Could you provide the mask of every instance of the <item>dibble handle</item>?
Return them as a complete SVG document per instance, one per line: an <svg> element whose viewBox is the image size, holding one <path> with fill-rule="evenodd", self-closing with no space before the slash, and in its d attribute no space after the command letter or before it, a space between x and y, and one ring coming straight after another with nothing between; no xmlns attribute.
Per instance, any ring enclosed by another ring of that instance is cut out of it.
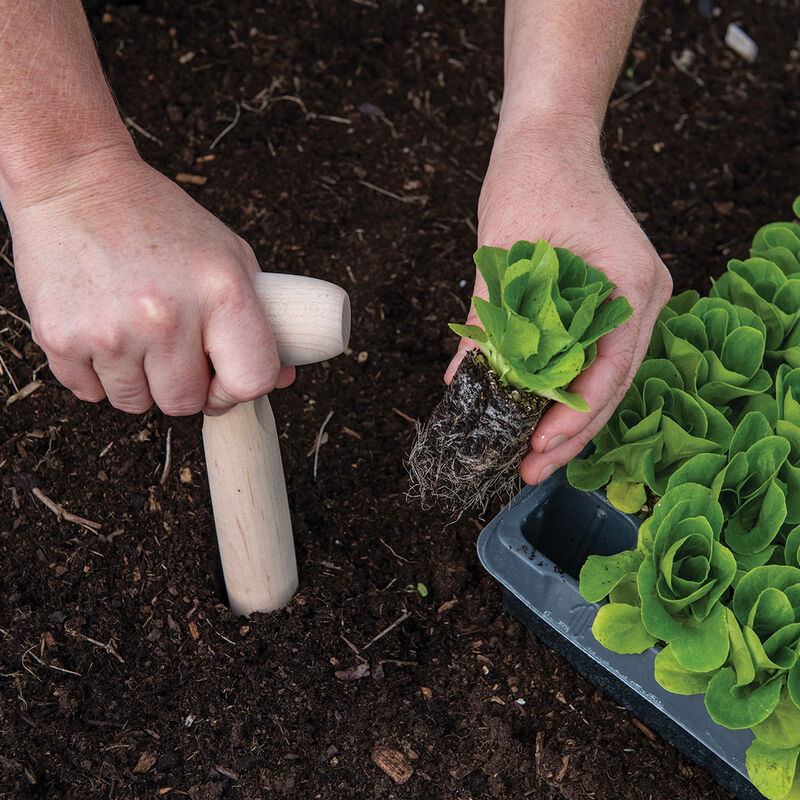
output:
<svg viewBox="0 0 800 800"><path fill-rule="evenodd" d="M298 577L287 496L276 425L267 396L241 404L219 417L205 417L203 428L204 447L218 544L230 606L237 615L271 611L286 606L297 589ZM350 330L350 306L347 292L334 284L309 277L263 272L255 277L255 288L269 319L282 365L300 365L318 362L341 354L347 346Z"/></svg>

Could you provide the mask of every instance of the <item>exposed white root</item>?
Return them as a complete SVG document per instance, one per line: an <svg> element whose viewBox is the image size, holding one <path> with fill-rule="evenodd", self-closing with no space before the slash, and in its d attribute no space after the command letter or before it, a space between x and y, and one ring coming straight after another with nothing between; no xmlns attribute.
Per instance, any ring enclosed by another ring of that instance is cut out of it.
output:
<svg viewBox="0 0 800 800"><path fill-rule="evenodd" d="M465 358L442 399L425 423L417 426L417 436L407 462L411 483L408 497L419 501L423 509L438 505L448 512L460 517L465 511L483 508L497 496L506 501L518 490L520 482L518 471L520 462L530 447L531 434L550 401L533 395L525 395L500 383L479 353L471 352Z"/></svg>

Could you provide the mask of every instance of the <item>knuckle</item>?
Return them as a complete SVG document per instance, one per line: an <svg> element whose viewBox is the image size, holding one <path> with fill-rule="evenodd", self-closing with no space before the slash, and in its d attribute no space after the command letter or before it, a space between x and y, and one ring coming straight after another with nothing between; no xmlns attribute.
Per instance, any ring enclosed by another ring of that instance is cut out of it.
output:
<svg viewBox="0 0 800 800"><path fill-rule="evenodd" d="M56 320L37 320L32 323L32 337L35 343L47 353L66 353L71 349L71 345L74 340L74 334Z"/></svg>
<svg viewBox="0 0 800 800"><path fill-rule="evenodd" d="M122 325L118 322L106 322L95 327L87 336L87 342L93 355L104 355L112 357L118 357L124 352L125 346L125 336Z"/></svg>
<svg viewBox="0 0 800 800"><path fill-rule="evenodd" d="M99 403L106 397L105 393L100 391L92 392L83 391L76 389L72 389L73 394L81 401L93 403Z"/></svg>
<svg viewBox="0 0 800 800"><path fill-rule="evenodd" d="M137 414L148 410L153 402L143 374L119 374L107 376L111 383L111 387L108 393L111 405L121 411Z"/></svg>
<svg viewBox="0 0 800 800"><path fill-rule="evenodd" d="M205 278L206 291L210 294L213 304L228 311L233 311L244 306L247 299L247 292L241 276L232 269L224 265L207 270Z"/></svg>
<svg viewBox="0 0 800 800"><path fill-rule="evenodd" d="M148 410L152 405L152 401L144 399L128 400L115 399L111 401L112 406L118 410L125 413L136 414L141 414Z"/></svg>
<svg viewBox="0 0 800 800"><path fill-rule="evenodd" d="M672 295L673 291L673 281L671 273L665 266L661 265L658 277L655 291L658 302L663 306L668 302Z"/></svg>
<svg viewBox="0 0 800 800"><path fill-rule="evenodd" d="M175 297L156 288L151 287L140 292L136 297L134 304L134 308L137 315L137 322L148 336L157 340L169 339L180 327L178 302Z"/></svg>
<svg viewBox="0 0 800 800"><path fill-rule="evenodd" d="M246 402L265 395L272 391L275 387L277 376L277 370L257 376L240 378L236 381L221 385L221 387L226 394L236 402Z"/></svg>
<svg viewBox="0 0 800 800"><path fill-rule="evenodd" d="M201 399L197 398L191 398L189 399L178 399L158 402L158 406L164 414L175 417L190 416L200 412L203 408L205 404L205 398Z"/></svg>
<svg viewBox="0 0 800 800"><path fill-rule="evenodd" d="M254 250L250 244L242 238L237 236L236 238L243 257L245 261L257 264L257 257Z"/></svg>

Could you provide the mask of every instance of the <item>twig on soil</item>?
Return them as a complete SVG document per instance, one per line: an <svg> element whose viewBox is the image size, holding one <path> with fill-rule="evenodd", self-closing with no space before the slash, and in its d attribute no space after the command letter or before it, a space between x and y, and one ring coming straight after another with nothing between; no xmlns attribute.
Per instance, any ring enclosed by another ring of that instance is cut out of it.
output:
<svg viewBox="0 0 800 800"><path fill-rule="evenodd" d="M84 527L95 533L100 530L101 524L71 513L58 503L51 499L41 491L38 487L33 487L32 492L36 498L40 500L47 508L55 514L59 521L64 520Z"/></svg>
<svg viewBox="0 0 800 800"><path fill-rule="evenodd" d="M23 667L24 665L24 660L25 656L29 655L38 663L42 666L49 669L78 677L82 677L80 673L64 668L49 664L36 655L33 651L36 646L34 645L25 652L22 657Z"/></svg>
<svg viewBox="0 0 800 800"><path fill-rule="evenodd" d="M245 101L240 101L241 106L252 113L262 113L272 103L280 101L288 101L296 103L302 110L304 114L308 114L307 108L302 100L298 97L287 95L271 98L271 91L281 83L273 81L272 85L264 89L253 98L252 103L259 102L259 106L257 107Z"/></svg>
<svg viewBox="0 0 800 800"><path fill-rule="evenodd" d="M215 770L222 775L234 781L239 781L239 774L229 769L223 767L219 765L215 765Z"/></svg>
<svg viewBox="0 0 800 800"><path fill-rule="evenodd" d="M111 643L104 643L73 630L66 626L65 627L65 632L70 635L82 639L99 648L104 650L108 653L113 656L121 663L125 663L124 658L119 654Z"/></svg>
<svg viewBox="0 0 800 800"><path fill-rule="evenodd" d="M6 364L1 355L0 358L0 373L5 372L8 377L15 394L19 394L19 388L15 381L13 375Z"/></svg>
<svg viewBox="0 0 800 800"><path fill-rule="evenodd" d="M466 175L474 180L480 184L484 183L483 182L483 178L475 173L475 172L467 168L466 167L463 171Z"/></svg>
<svg viewBox="0 0 800 800"><path fill-rule="evenodd" d="M389 550L391 554L401 561L410 564L414 563L414 562L402 556L395 552L393 548L386 543L383 539L379 537L379 541Z"/></svg>
<svg viewBox="0 0 800 800"><path fill-rule="evenodd" d="M359 183L369 189L401 202L406 203L420 203L424 205L427 203L427 198L420 195L410 195L402 196L366 181L360 179Z"/></svg>
<svg viewBox="0 0 800 800"><path fill-rule="evenodd" d="M241 116L241 107L238 101L235 106L235 113L232 122L222 130L209 146L209 152L213 150L222 139L235 128L239 121Z"/></svg>
<svg viewBox="0 0 800 800"><path fill-rule="evenodd" d="M30 382L20 390L7 398L5 405L8 406L19 400L25 399L39 389L43 385L41 380L34 380Z"/></svg>
<svg viewBox="0 0 800 800"><path fill-rule="evenodd" d="M162 487L166 482L170 472L172 457L171 450L172 428L171 426L167 429L165 449L165 459L161 477L159 483Z"/></svg>
<svg viewBox="0 0 800 800"><path fill-rule="evenodd" d="M220 633L216 629L206 617L206 622L213 631L222 639L228 643L235 646L236 643L229 638Z"/></svg>
<svg viewBox="0 0 800 800"><path fill-rule="evenodd" d="M378 634L363 647L362 650L366 650L368 648L410 617L412 612L406 612L394 622Z"/></svg>
<svg viewBox="0 0 800 800"><path fill-rule="evenodd" d="M646 726L637 719L635 718L631 718L632 723L649 739L653 741L657 740L655 734Z"/></svg>
<svg viewBox="0 0 800 800"><path fill-rule="evenodd" d="M671 55L671 61L673 65L680 72L693 80L697 85L699 87L703 88L705 85L704 81L692 72L686 65L686 64L682 62L674 52Z"/></svg>
<svg viewBox="0 0 800 800"><path fill-rule="evenodd" d="M651 78L643 82L627 93L613 100L609 104L609 108L613 109L622 104L637 94L650 86L654 83L655 79Z"/></svg>
<svg viewBox="0 0 800 800"><path fill-rule="evenodd" d="M356 646L342 634L339 635L346 644L353 652L358 658L364 658L360 654L360 652Z"/></svg>
<svg viewBox="0 0 800 800"><path fill-rule="evenodd" d="M23 712L27 711L28 707L28 703L23 694L20 679L22 673L16 672L10 673L0 673L0 677L10 679L14 678L14 684L17 691L17 698L20 704L20 707Z"/></svg>
<svg viewBox="0 0 800 800"><path fill-rule="evenodd" d="M406 414L400 410L395 407L392 407L393 412L399 415L399 416L415 425L419 425L419 420L412 417Z"/></svg>
<svg viewBox="0 0 800 800"><path fill-rule="evenodd" d="M331 410L326 417L319 430L316 441L314 453L313 476L315 482L317 478L318 462L319 452L322 442L322 438L325 428L332 417L334 412Z"/></svg>
<svg viewBox="0 0 800 800"><path fill-rule="evenodd" d="M314 120L318 119L337 123L351 125L353 121L348 118L332 115L322 114L314 112L308 112L307 116L307 120Z"/></svg>
<svg viewBox="0 0 800 800"><path fill-rule="evenodd" d="M31 326L29 322L23 318L8 309L4 307L0 306L0 316L8 315L9 316L23 324L31 332Z"/></svg>
<svg viewBox="0 0 800 800"><path fill-rule="evenodd" d="M14 270L14 265L12 261L5 253L5 245L3 250L0 254L0 258L10 267Z"/></svg>
<svg viewBox="0 0 800 800"><path fill-rule="evenodd" d="M125 117L124 120L125 125L133 129L150 140L164 147L164 142L152 134L137 123L130 117Z"/></svg>

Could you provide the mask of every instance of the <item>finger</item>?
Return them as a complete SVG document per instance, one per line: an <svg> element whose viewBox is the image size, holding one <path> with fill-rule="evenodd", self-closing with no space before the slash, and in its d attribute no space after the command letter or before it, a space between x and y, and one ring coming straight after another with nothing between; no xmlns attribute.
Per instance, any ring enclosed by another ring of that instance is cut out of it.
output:
<svg viewBox="0 0 800 800"><path fill-rule="evenodd" d="M547 413L538 426L532 440L533 452L544 454L577 435L594 421L611 403L615 406L625 393L641 358L637 351L638 335L638 325L634 322L607 334L598 342L596 360L570 384L569 391L580 394L585 400L590 409L588 413L573 410L563 404L555 404Z"/></svg>
<svg viewBox="0 0 800 800"><path fill-rule="evenodd" d="M151 394L155 402L164 413L171 416L187 416L200 412L205 405L210 381L208 362L199 337L194 341L187 341L179 348L168 351L148 353L145 358L144 368Z"/></svg>
<svg viewBox="0 0 800 800"><path fill-rule="evenodd" d="M445 384L449 386L460 364L468 351L478 348L476 344L472 339L461 338L456 353L451 360L445 372L444 379ZM475 285L473 295L485 298L488 298L488 290L484 280L480 274L476 271ZM475 311L474 307L471 303L466 322L467 325L480 325L480 322Z"/></svg>
<svg viewBox="0 0 800 800"><path fill-rule="evenodd" d="M149 409L153 402L143 366L143 359L126 356L111 358L107 356L98 356L93 359L93 367L100 380L111 405L118 409L127 413L139 414Z"/></svg>
<svg viewBox="0 0 800 800"><path fill-rule="evenodd" d="M253 289L249 287L242 287L243 296L240 303L219 304L206 330L205 347L216 372L210 384L204 412L211 415L222 413L238 403L245 402L267 394L276 386L280 371L280 365L274 340L264 309L257 301Z"/></svg>
<svg viewBox="0 0 800 800"><path fill-rule="evenodd" d="M532 443L532 451L523 460L520 472L526 483L538 483L576 456L605 424L621 400L629 386L640 360L639 356L625 331L621 329L606 336L602 349L599 345L597 360L569 386L570 390L582 395L591 409L590 413L575 411L562 404L557 404L549 409L537 427Z"/></svg>
<svg viewBox="0 0 800 800"><path fill-rule="evenodd" d="M283 366L280 370L275 386L275 388L281 389L286 388L294 382L296 378L296 370L294 366Z"/></svg>
<svg viewBox="0 0 800 800"><path fill-rule="evenodd" d="M579 454L608 421L618 402L610 402L588 425L571 438L564 440L559 439L559 443L546 453L541 454L531 451L524 457L520 467L520 474L525 482L529 484L540 483L552 474L558 468L565 465Z"/></svg>
<svg viewBox="0 0 800 800"><path fill-rule="evenodd" d="M99 402L105 398L106 394L100 380L94 370L89 359L82 361L54 356L48 360L50 369L54 376L79 399L90 402Z"/></svg>
<svg viewBox="0 0 800 800"><path fill-rule="evenodd" d="M445 372L444 379L445 384L449 386L458 368L469 350L476 349L477 346L473 340L462 338L459 343L457 351L451 360ZM467 324L475 324L468 321Z"/></svg>

